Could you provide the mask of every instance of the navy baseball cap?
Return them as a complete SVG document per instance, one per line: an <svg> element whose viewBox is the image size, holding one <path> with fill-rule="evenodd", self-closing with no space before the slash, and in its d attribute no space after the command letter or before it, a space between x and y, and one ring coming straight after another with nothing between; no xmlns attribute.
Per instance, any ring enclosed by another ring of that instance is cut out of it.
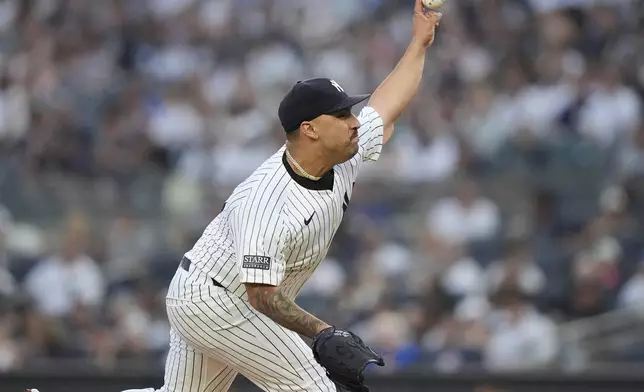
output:
<svg viewBox="0 0 644 392"><path fill-rule="evenodd" d="M324 114L331 114L348 109L370 97L371 94L366 94L349 96L339 84L332 79L322 78L315 78L297 82L285 96L279 105L278 114L281 124L287 134L298 129L302 122L310 121Z"/></svg>

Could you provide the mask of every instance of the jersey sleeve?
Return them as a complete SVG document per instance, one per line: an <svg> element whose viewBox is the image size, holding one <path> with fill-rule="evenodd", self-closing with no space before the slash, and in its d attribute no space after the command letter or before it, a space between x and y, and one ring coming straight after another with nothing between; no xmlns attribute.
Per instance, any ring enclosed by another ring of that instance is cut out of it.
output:
<svg viewBox="0 0 644 392"><path fill-rule="evenodd" d="M251 202L245 208L241 208L236 218L233 231L235 239L236 260L241 283L253 283L279 286L284 276L286 257L284 251L288 243L289 233L285 227L281 213L277 210L279 206L270 203L274 200L263 202L259 199Z"/></svg>
<svg viewBox="0 0 644 392"><path fill-rule="evenodd" d="M384 125L383 120L376 110L371 107L365 106L358 115L358 119L360 123L359 134L359 154L363 162L364 161L377 161L381 153L383 143L384 129Z"/></svg>

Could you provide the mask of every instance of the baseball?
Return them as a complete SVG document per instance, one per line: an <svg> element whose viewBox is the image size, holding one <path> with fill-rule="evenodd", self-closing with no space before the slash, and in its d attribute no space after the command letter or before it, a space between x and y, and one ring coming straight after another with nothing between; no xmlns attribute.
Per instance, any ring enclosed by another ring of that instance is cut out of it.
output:
<svg viewBox="0 0 644 392"><path fill-rule="evenodd" d="M422 0L423 2L423 4L427 9L434 10L438 9L443 6L445 0Z"/></svg>

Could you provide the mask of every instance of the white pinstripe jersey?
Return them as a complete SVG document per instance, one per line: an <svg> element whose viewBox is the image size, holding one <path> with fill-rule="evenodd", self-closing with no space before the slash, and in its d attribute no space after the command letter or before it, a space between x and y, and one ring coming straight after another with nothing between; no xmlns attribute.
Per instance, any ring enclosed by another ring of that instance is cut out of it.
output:
<svg viewBox="0 0 644 392"><path fill-rule="evenodd" d="M364 107L359 115L359 153L347 162L337 165L319 181L312 181L296 175L286 161L284 146L262 164L246 180L236 187L227 200L221 212L208 226L200 238L186 256L198 268L242 298L246 297L244 283L258 283L279 286L291 299L295 297L326 255L348 205L356 178L363 162L377 160L380 155L383 139L383 120L373 108Z"/></svg>

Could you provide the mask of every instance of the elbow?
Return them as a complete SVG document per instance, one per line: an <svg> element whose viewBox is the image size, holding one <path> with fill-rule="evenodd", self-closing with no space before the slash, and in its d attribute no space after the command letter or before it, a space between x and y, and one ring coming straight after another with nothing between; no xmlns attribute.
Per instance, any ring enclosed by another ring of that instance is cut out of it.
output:
<svg viewBox="0 0 644 392"><path fill-rule="evenodd" d="M266 307L267 301L278 289L278 287L274 286L259 284L245 284L248 301L253 308L263 313Z"/></svg>
<svg viewBox="0 0 644 392"><path fill-rule="evenodd" d="M252 307L259 310L258 308L259 306L259 302L260 302L258 297L259 293L259 288L255 285L251 285L247 284L246 287L246 291L248 299L248 301Z"/></svg>

